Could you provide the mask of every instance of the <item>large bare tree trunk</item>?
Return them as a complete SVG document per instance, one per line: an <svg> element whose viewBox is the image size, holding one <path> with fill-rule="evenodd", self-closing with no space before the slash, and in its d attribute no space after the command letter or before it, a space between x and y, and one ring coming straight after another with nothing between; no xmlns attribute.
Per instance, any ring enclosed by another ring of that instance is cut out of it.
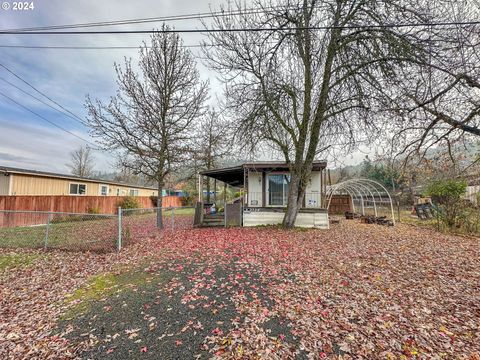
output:
<svg viewBox="0 0 480 360"><path fill-rule="evenodd" d="M293 228L299 211L298 200L300 181L300 177L296 171L291 171L291 177L288 196L288 200L286 212L283 222L283 227L288 228Z"/></svg>
<svg viewBox="0 0 480 360"><path fill-rule="evenodd" d="M163 196L162 192L163 186L163 178L162 178L158 180L158 185L157 204L157 228L159 229L163 229L163 213L162 209L163 203Z"/></svg>

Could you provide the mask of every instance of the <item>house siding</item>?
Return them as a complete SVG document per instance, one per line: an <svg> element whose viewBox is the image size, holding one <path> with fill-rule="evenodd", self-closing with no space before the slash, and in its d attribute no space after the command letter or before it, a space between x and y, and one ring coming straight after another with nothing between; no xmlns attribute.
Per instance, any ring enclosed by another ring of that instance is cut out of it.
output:
<svg viewBox="0 0 480 360"><path fill-rule="evenodd" d="M480 193L480 185L469 185L471 186L467 186L466 190L465 199L466 199L473 203L473 204L477 206L478 204L478 199L477 194Z"/></svg>
<svg viewBox="0 0 480 360"><path fill-rule="evenodd" d="M252 211L246 210L243 214L243 227L251 227L265 225L277 225L283 223L284 212L278 211ZM300 227L310 228L329 229L329 222L328 213L324 212L309 212L304 213L300 212L297 216L295 226Z"/></svg>
<svg viewBox="0 0 480 360"><path fill-rule="evenodd" d="M262 196L263 190L263 172L249 171L248 174L248 207L263 207L263 194Z"/></svg>
<svg viewBox="0 0 480 360"><path fill-rule="evenodd" d="M5 176L5 174L0 173L0 195L9 195L10 193L10 183L12 176Z"/></svg>
<svg viewBox="0 0 480 360"><path fill-rule="evenodd" d="M138 190L138 196L150 196L157 193L157 191L153 190L122 186L89 181L68 179L61 179L23 174L15 174L11 189L10 195L70 195L70 184L86 184L86 192L85 196L100 196L100 185L106 185L109 187L108 196L117 196L117 190L119 190L119 195L124 196L129 195L130 189Z"/></svg>
<svg viewBox="0 0 480 360"><path fill-rule="evenodd" d="M322 206L321 191L321 171L312 171L310 180L307 185L305 195L305 207L310 208L319 208Z"/></svg>

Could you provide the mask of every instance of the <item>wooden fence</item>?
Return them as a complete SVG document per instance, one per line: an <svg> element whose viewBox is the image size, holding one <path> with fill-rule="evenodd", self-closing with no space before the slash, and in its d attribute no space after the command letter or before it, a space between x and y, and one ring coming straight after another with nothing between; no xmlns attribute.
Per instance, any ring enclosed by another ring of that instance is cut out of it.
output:
<svg viewBox="0 0 480 360"><path fill-rule="evenodd" d="M45 211L56 212L79 213L88 213L94 211L103 214L115 214L121 201L126 197L104 196L0 196L0 210L31 211ZM178 207L182 206L181 197L171 196L167 196L163 198L162 207ZM149 197L134 197L138 201L141 208L154 208L154 201Z"/></svg>
<svg viewBox="0 0 480 360"><path fill-rule="evenodd" d="M347 211L353 211L352 200L351 196L349 195L333 195L330 204L329 210L329 214L343 214Z"/></svg>

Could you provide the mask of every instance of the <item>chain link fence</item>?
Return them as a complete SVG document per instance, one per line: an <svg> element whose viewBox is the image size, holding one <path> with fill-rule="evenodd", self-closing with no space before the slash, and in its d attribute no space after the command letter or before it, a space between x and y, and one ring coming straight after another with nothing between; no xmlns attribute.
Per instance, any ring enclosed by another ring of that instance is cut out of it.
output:
<svg viewBox="0 0 480 360"><path fill-rule="evenodd" d="M117 215L46 212L24 211L0 211L0 247L21 248L33 248L56 249L75 251L110 251L116 248L118 234Z"/></svg>
<svg viewBox="0 0 480 360"><path fill-rule="evenodd" d="M146 237L156 236L164 232L179 231L192 228L195 210L192 206L181 208L119 209L117 214L88 214L33 211L16 211L4 210L0 211L0 248L33 248L54 249L73 251L89 251L102 252L119 251L124 247L141 240ZM164 228L158 227L160 218Z"/></svg>
<svg viewBox="0 0 480 360"><path fill-rule="evenodd" d="M127 246L147 236L155 236L162 232L170 232L186 230L193 228L195 211L194 207L171 207L167 208L130 209L119 209L121 228L122 229L120 243L120 247Z"/></svg>

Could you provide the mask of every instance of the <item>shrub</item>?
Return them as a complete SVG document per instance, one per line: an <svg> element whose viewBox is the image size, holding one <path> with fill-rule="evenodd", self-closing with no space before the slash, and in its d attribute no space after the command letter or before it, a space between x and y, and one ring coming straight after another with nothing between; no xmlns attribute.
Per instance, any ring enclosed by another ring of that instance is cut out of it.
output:
<svg viewBox="0 0 480 360"><path fill-rule="evenodd" d="M439 205L440 210L440 214L443 220L450 229L457 225L457 222L461 216L465 206L463 199L466 190L467 184L465 181L451 179L446 180L438 180L429 184L426 191L426 195L430 196L435 204Z"/></svg>
<svg viewBox="0 0 480 360"><path fill-rule="evenodd" d="M90 207L92 208L88 208L87 213L90 214L94 215L102 213L101 212L101 211L99 207Z"/></svg>
<svg viewBox="0 0 480 360"><path fill-rule="evenodd" d="M195 202L196 197L192 195L188 195L190 196L185 196L181 197L181 202L182 206L186 207L187 206L192 206L196 203Z"/></svg>
<svg viewBox="0 0 480 360"><path fill-rule="evenodd" d="M140 204L137 198L129 196L124 198L116 205L124 209L136 209L140 208Z"/></svg>
<svg viewBox="0 0 480 360"><path fill-rule="evenodd" d="M479 209L472 206L467 206L462 212L459 216L457 222L457 226L460 226L462 231L467 233L471 233L478 234L480 230L480 213Z"/></svg>

